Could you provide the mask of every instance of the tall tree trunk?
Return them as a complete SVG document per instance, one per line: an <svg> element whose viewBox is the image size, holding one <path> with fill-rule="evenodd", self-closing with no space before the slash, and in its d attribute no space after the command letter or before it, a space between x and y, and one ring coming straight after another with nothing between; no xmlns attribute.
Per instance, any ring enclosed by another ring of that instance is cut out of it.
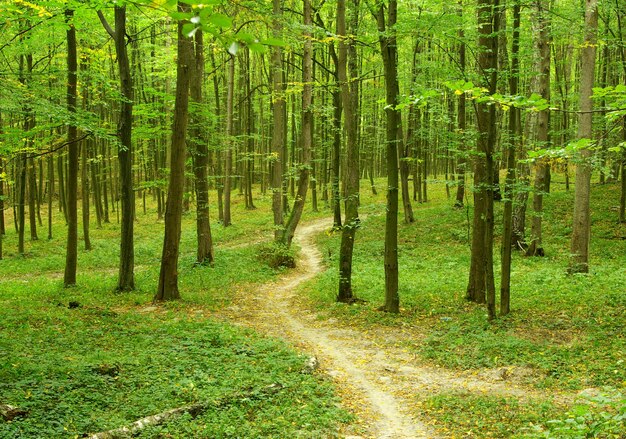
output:
<svg viewBox="0 0 626 439"><path fill-rule="evenodd" d="M341 145L341 120L343 109L341 98L341 92L338 90L332 92L333 110L333 124L332 126L333 140L331 155L331 198L333 213L333 227L338 229L342 226L341 207L340 180Z"/></svg>
<svg viewBox="0 0 626 439"><path fill-rule="evenodd" d="M89 199L90 193L90 188L88 176L88 161L87 163L88 147L89 141L84 141L81 150L81 163L82 205L83 240L84 239L85 250L91 250L92 248L89 231L90 213Z"/></svg>
<svg viewBox="0 0 626 439"><path fill-rule="evenodd" d="M463 93L458 96L457 115L457 123L459 134L459 147L460 155L458 159L456 168L457 188L455 200L455 207L460 208L464 206L465 188L465 176L467 164L467 160L465 155L466 139L466 95ZM459 66L462 75L465 75L466 61L466 46L464 40L466 36L462 27L458 31L458 37L460 42L459 47ZM462 0L459 0L459 16L463 16L463 7Z"/></svg>
<svg viewBox="0 0 626 439"><path fill-rule="evenodd" d="M590 163L592 154L590 149L586 148L580 151L581 159L576 168L574 212L569 271L573 273L587 273L589 269L589 246L591 226L590 209L590 184L592 168ZM585 0L585 37L581 52L580 95L579 101L580 105L578 139L591 139L593 134L592 129L593 104L592 99L594 81L598 20L598 0Z"/></svg>
<svg viewBox="0 0 626 439"><path fill-rule="evenodd" d="M230 54L228 62L227 95L226 112L226 145L224 167L224 212L223 223L224 227L232 225L231 214L232 162L232 157L234 145L234 133L233 124L234 112L233 114L234 101L235 65L235 54Z"/></svg>
<svg viewBox="0 0 626 439"><path fill-rule="evenodd" d="M303 4L304 24L304 30L303 35L304 45L302 63L302 76L303 85L302 102L302 160L300 164L298 172L299 176L297 193L295 198L294 205L288 220L286 223L282 241L283 245L290 246L297 226L300 220L305 204L309 183L309 173L311 158L311 151L313 136L313 91L312 84L313 80L312 71L313 45L312 47L312 9L310 0L304 0Z"/></svg>
<svg viewBox="0 0 626 439"><path fill-rule="evenodd" d="M339 261L339 289L336 301L347 303L352 303L355 299L352 287L352 266L354 242L359 222L358 214L359 196L359 155L357 137L358 130L355 104L356 84L352 77L348 77L348 59L349 47L355 44L352 36L348 41L348 35L346 23L346 0L337 0L337 34L339 38L338 63L338 79L341 91L346 137L345 196L345 220L342 231ZM358 14L359 1L355 0L353 4L351 14ZM354 19L349 34L354 36L357 31ZM351 55L355 56L354 51L350 51Z"/></svg>
<svg viewBox="0 0 626 439"><path fill-rule="evenodd" d="M387 200L385 234L384 266L385 272L385 302L382 309L388 312L399 313L398 276L398 239L397 235L398 221L398 139L399 113L397 109L398 101L398 73L397 68L398 64L397 41L395 31L395 26L397 19L397 0L390 0L388 6L388 15L385 19L385 10L383 2L379 2L376 14L380 45L384 69L386 100L386 148L387 178Z"/></svg>
<svg viewBox="0 0 626 439"><path fill-rule="evenodd" d="M191 116L190 139L190 150L193 155L193 169L195 178L196 198L197 259L200 264L207 263L212 264L214 259L212 238L210 226L208 173L209 151L203 128L204 120L201 116L200 106L203 102L204 62L204 47L202 30L198 29L195 34L194 57L190 70L190 98L197 107Z"/></svg>
<svg viewBox="0 0 626 439"><path fill-rule="evenodd" d="M178 262L183 204L185 170L185 139L187 130L189 90L190 84L190 70L193 60L191 40L183 34L184 21L180 20L178 24L178 48L176 94L170 156L170 172L165 217L165 231L158 288L154 300L159 301L180 299L178 285ZM186 12L190 9L188 5L179 0L177 9L181 12Z"/></svg>
<svg viewBox="0 0 626 439"><path fill-rule="evenodd" d="M77 140L77 127L71 123L68 128L68 162L69 160L67 183L67 204L68 232L64 281L65 287L76 285L77 253L78 229L77 204L79 147ZM68 71L67 94L67 106L69 114L76 113L77 95L77 74L78 67L76 33L73 23L74 10L66 10L65 15L68 23L67 36L67 67Z"/></svg>
<svg viewBox="0 0 626 439"><path fill-rule="evenodd" d="M513 245L512 240L512 224L513 194L516 176L516 164L515 151L521 135L520 112L518 108L512 107L509 111L507 167L507 173L505 185L504 200L501 269L500 298L500 312L502 316L509 314L510 310L510 293L511 261ZM511 61L509 80L509 91L512 96L517 96L519 89L519 60L521 12L520 0L514 0L513 7L513 25Z"/></svg>
<svg viewBox="0 0 626 439"><path fill-rule="evenodd" d="M467 292L468 299L478 303L486 302L490 320L495 318L495 286L493 268L493 240L494 218L493 208L494 198L494 149L496 141L496 129L495 106L484 103L477 103L476 108L478 128L478 155L476 159L475 171L474 196L475 203L473 220L474 228L472 243L470 275ZM497 54L498 50L497 37L498 26L497 17L498 0L479 0L477 5L478 25L478 45L480 51L478 57L478 73L483 78L490 93L495 93L497 80Z"/></svg>
<svg viewBox="0 0 626 439"><path fill-rule="evenodd" d="M626 6L620 7L619 0L615 0L616 5L618 36L621 48L620 53L621 62L625 78L626 76L626 42L623 33L623 21L626 14ZM619 221L622 223L626 222L626 149L623 149L620 160L621 188L619 214ZM623 119L622 138L625 143L626 141L626 118Z"/></svg>
<svg viewBox="0 0 626 439"><path fill-rule="evenodd" d="M126 40L127 36L126 29L126 6L115 6L115 29L110 28L100 10L98 14L104 27L114 40L119 72L121 93L123 98L120 103L120 113L118 125L118 135L120 142L118 150L119 176L121 207L121 226L120 259L117 291L129 291L135 289L134 278L134 244L133 240L134 222L134 199L132 164L132 146L133 100L134 100L132 79L128 56Z"/></svg>
<svg viewBox="0 0 626 439"><path fill-rule="evenodd" d="M535 42L536 58L533 81L533 92L550 102L550 21L548 16L550 13L544 0L534 0L536 18L533 21L536 27L535 32ZM544 159L539 159L536 165L533 198L533 211L531 235L531 240L526 252L526 256L543 256L542 237L543 197L547 190L547 180L549 173L549 163ZM549 109L539 111L534 116L536 120L534 135L536 146L540 148L547 148L549 140Z"/></svg>
<svg viewBox="0 0 626 439"><path fill-rule="evenodd" d="M282 49L278 44L271 49L272 102L273 123L272 136L271 171L270 188L272 192L272 207L274 223L274 238L276 243L281 242L284 228L283 219L282 193L283 187L282 179L284 162L280 159L283 155L283 144L286 140L284 122L284 110L286 103L283 88ZM273 37L278 39L282 38L282 4L281 0L273 0L273 14L272 29Z"/></svg>

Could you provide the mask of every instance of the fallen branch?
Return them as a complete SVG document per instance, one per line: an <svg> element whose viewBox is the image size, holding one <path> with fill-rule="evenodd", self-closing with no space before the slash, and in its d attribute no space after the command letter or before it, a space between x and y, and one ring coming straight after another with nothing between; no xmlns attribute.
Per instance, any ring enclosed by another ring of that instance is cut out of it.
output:
<svg viewBox="0 0 626 439"><path fill-rule="evenodd" d="M189 406L176 408L157 414L140 419L127 426L107 431L94 434L87 437L90 439L119 439L133 436L146 427L159 425L172 418L188 413L195 417L196 416L207 408L209 404L196 404Z"/></svg>
<svg viewBox="0 0 626 439"><path fill-rule="evenodd" d="M194 418L212 406L222 407L230 404L236 400L240 401L246 399L259 399L275 393L282 389L283 385L278 383L274 383L259 390L255 389L250 390L242 394L237 394L227 400L220 400L202 403L171 409L161 413L142 418L127 426L90 435L87 439L121 439L134 436L147 427L159 425L164 423L171 419L182 415L188 413Z"/></svg>

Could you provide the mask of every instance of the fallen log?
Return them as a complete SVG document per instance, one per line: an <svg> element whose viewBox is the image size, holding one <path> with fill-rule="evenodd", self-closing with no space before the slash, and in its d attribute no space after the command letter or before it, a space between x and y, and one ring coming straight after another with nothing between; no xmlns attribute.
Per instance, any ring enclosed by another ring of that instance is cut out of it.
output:
<svg viewBox="0 0 626 439"><path fill-rule="evenodd" d="M0 417L7 421L11 421L16 418L21 417L25 417L28 413L28 411L17 407L6 404L0 404Z"/></svg>
<svg viewBox="0 0 626 439"><path fill-rule="evenodd" d="M171 419L182 415L188 413L194 418L212 406L217 407L223 407L231 404L236 401L241 401L247 399L260 399L276 393L284 387L281 383L274 383L259 389L252 389L243 393L239 393L230 397L225 400L218 400L211 402L207 402L171 409L161 413L142 418L127 426L114 429L89 435L87 439L122 439L132 437L147 427L152 426L156 426L166 422Z"/></svg>

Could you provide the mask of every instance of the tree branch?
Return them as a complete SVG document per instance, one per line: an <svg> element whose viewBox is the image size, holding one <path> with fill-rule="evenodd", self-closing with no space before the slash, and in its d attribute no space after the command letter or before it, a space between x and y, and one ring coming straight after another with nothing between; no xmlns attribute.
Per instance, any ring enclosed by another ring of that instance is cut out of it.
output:
<svg viewBox="0 0 626 439"><path fill-rule="evenodd" d="M98 17L104 28L114 41L115 39L116 41L116 36L114 31L104 16L101 10L98 10L97 13Z"/></svg>

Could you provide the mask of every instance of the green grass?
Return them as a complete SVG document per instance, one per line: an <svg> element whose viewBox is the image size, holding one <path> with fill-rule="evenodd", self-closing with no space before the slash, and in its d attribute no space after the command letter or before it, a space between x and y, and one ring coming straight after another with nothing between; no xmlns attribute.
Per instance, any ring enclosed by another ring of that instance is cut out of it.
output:
<svg viewBox="0 0 626 439"><path fill-rule="evenodd" d="M550 402L542 401L532 401L521 403L514 399L484 395L479 396L463 393L445 393L429 397L421 403L421 415L430 421L432 425L439 428L441 432L451 437L464 438L517 438L526 437L541 427L544 421L556 416L559 412L556 406Z"/></svg>
<svg viewBox="0 0 626 439"><path fill-rule="evenodd" d="M467 219L472 217L471 207L459 210L452 209L453 200L446 199L444 184L430 184L431 200L425 204L414 204L416 223L403 225L400 211L399 242L399 259L401 315L388 315L376 310L384 302L384 194L374 197L364 193L361 211L367 213L355 242L353 287L357 296L367 302L354 305L335 304L340 234L327 234L318 240L329 270L305 287L311 302L322 313L357 327L384 326L414 328L414 340L402 343L422 361L451 369L471 370L517 365L533 372L525 384L538 388L579 390L584 388L608 386L619 389L626 386L626 287L624 241L626 226L618 223L615 208L619 203L618 185L593 185L592 206L591 272L587 275L567 275L573 199L573 190L566 193L558 183L544 201L544 244L546 258L528 258L518 253L513 255L512 276L512 314L493 323L488 322L485 307L465 302L470 256ZM496 285L499 292L499 252L502 204L496 203ZM457 407L444 398L440 402L443 411L454 413ZM540 415L537 421L550 419Z"/></svg>
<svg viewBox="0 0 626 439"><path fill-rule="evenodd" d="M214 223L212 230L216 247L216 261L213 267L195 265L195 228L193 212L184 217L178 275L183 301L150 307L157 284L163 229L152 209L145 215L139 211L135 226L136 292L115 294L119 246L119 227L115 222L98 229L92 224L93 251L79 250L77 287L63 288L65 225L56 221L53 240L27 241L27 254L23 257L14 254L16 239L14 231L9 229L4 241L5 256L0 265L0 401L29 411L25 418L0 423L0 438L80 437L85 434L123 426L143 417L197 402L209 403L209 408L195 419L188 416L145 430L140 438L170 437L335 437L340 424L350 419L339 407L330 385L319 376L303 373L304 358L279 341L268 339L211 317L217 310L228 305L235 291L254 291L253 285L273 279L278 273L257 260L257 246L239 246L270 235L272 226L267 200L258 199L259 209L252 214L237 203L233 208L234 226L226 228ZM68 302L78 302L80 307L69 309ZM271 384L278 390L266 391Z"/></svg>

